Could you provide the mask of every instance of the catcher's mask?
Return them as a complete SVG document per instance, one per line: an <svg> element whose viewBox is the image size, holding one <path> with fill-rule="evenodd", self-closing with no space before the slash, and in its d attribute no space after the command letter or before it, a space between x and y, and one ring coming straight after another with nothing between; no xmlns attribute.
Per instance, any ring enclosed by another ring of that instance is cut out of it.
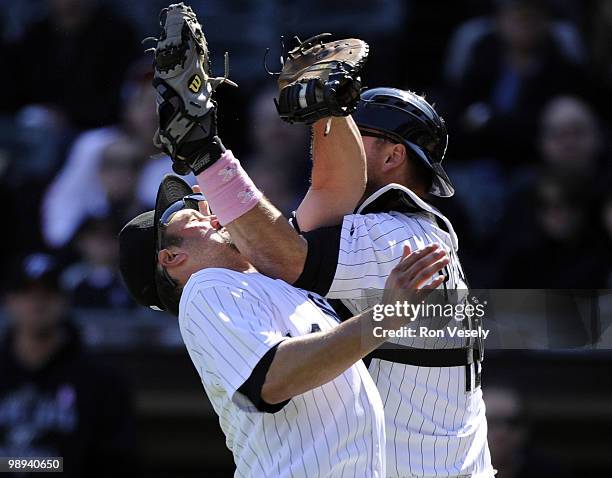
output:
<svg viewBox="0 0 612 478"><path fill-rule="evenodd" d="M442 167L441 163L444 158L448 144L448 135L445 123L432 106L422 97L414 93L394 88L381 87L362 91L360 100L355 111L352 115L362 134L382 137L401 144L405 145L407 149L434 173L429 193L441 197L451 197L454 193L454 188L447 174Z"/></svg>
<svg viewBox="0 0 612 478"><path fill-rule="evenodd" d="M176 287L176 283L158 263L157 255L161 247L162 232L175 212L188 208L198 210L198 202L205 198L200 194L193 194L191 187L184 181L175 175L167 175L159 186L155 210L143 213L133 219L124 226L119 235L120 249L120 270L124 281L133 298L140 304L158 310L168 310L177 314L178 308L177 296L172 292Z"/></svg>

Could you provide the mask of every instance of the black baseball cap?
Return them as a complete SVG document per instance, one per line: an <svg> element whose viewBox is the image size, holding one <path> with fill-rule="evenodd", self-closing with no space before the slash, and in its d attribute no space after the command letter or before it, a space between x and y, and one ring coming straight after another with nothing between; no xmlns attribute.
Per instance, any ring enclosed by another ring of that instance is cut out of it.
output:
<svg viewBox="0 0 612 478"><path fill-rule="evenodd" d="M127 223L119 233L120 261L119 268L124 281L130 294L139 304L159 310L168 310L179 304L171 304L172 300L167 292L161 287L156 279L158 239L158 230L160 218L168 207L188 196L193 194L192 188L184 180L174 175L166 175L159 187L156 200L155 210L144 212Z"/></svg>

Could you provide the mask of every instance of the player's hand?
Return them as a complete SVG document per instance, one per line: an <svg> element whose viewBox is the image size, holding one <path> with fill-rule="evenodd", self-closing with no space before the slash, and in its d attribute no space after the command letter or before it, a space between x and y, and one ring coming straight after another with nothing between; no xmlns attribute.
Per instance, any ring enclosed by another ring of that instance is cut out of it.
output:
<svg viewBox="0 0 612 478"><path fill-rule="evenodd" d="M411 302L420 302L432 290L442 284L446 277L441 274L435 277L450 261L446 253L438 244L432 244L412 252L409 246L404 246L403 254L401 260L392 270L386 282L382 302L386 305L404 301Z"/></svg>
<svg viewBox="0 0 612 478"><path fill-rule="evenodd" d="M210 218L211 225L214 229L218 230L222 228L221 224L215 215L211 213L207 200L203 200L198 203L198 208L200 213L205 216ZM193 185L192 188L194 194L201 194L201 189L199 185Z"/></svg>

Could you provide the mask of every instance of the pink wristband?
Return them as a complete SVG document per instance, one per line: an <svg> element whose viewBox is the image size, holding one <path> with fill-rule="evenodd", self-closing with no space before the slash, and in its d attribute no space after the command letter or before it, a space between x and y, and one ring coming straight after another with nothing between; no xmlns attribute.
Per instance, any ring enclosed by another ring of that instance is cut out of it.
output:
<svg viewBox="0 0 612 478"><path fill-rule="evenodd" d="M211 166L199 174L196 178L202 192L208 202L209 206L222 225L226 225L243 215L257 205L263 195L256 187L239 162L233 155L231 150L226 150L220 158Z"/></svg>

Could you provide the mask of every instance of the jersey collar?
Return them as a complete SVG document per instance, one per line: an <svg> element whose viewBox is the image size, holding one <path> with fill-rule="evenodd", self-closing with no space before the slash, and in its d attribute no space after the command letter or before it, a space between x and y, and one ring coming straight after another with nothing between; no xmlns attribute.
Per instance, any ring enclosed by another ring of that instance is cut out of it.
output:
<svg viewBox="0 0 612 478"><path fill-rule="evenodd" d="M424 211L434 215L444 223L449 234L454 250L458 251L458 239L451 223L439 210L423 200L412 191L406 187L396 183L391 183L384 186L375 192L364 201L356 210L356 214L366 214L376 212L387 212L393 210L406 213Z"/></svg>

